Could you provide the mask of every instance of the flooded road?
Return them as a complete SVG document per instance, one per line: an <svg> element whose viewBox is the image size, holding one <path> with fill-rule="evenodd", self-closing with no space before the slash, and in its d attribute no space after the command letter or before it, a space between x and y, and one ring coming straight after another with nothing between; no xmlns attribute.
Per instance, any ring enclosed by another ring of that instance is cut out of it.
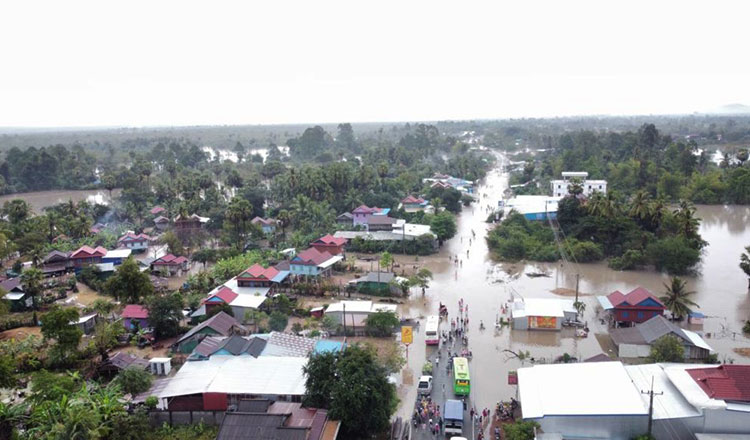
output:
<svg viewBox="0 0 750 440"><path fill-rule="evenodd" d="M109 204L111 201L108 190L52 190L48 191L42 191L12 194L0 196L0 207L4 202L16 199L22 199L31 205L34 212L41 213L44 208L67 202L71 200L77 203L85 199L90 203ZM111 197L116 198L122 189L114 189Z"/></svg>
<svg viewBox="0 0 750 440"><path fill-rule="evenodd" d="M469 349L474 353L470 368L472 380L472 399L478 408L493 408L496 402L516 397L516 385L508 385L508 372L530 364L529 360L522 362L505 350L528 352L537 361L551 362L565 353L582 360L609 350L607 330L596 317L602 312L595 295L605 295L617 289L626 292L642 285L657 295L662 295L668 276L651 271L613 271L605 263L589 264L501 263L491 260L484 237L491 226L484 222L488 214L486 206L496 206L507 184L508 176L500 171L504 159L499 159L499 168L490 172L476 192L481 199L471 207L465 208L458 218L458 234L445 243L437 258L428 265L435 275L425 297L415 290L409 301L399 307L401 317L420 318L422 331L415 331L399 395L402 401L398 415L408 417L416 395L416 381L427 356L435 358L435 348L424 346L424 317L437 314L440 301L447 305L451 318L456 316L460 298L469 306ZM697 206L697 216L703 219L700 233L709 244L704 252L702 264L698 275L685 277L690 289L697 292L693 298L708 317L704 325L692 328L706 335L707 341L719 354L719 360L732 360L737 363L750 363L750 359L736 354L732 349L750 346L750 340L741 334L743 321L750 318L750 296L745 275L738 267L739 258L744 246L750 245L750 206ZM561 298L575 291L576 274L580 274L581 300L587 304L582 320L588 322L591 332L587 338L576 338L573 329L565 328L559 332L533 331L515 331L505 327L498 331L492 329L502 306L514 295L530 298ZM452 256L458 256L463 262L458 266L448 260ZM479 330L480 321L484 322L487 330ZM541 273L546 276L529 277Z"/></svg>

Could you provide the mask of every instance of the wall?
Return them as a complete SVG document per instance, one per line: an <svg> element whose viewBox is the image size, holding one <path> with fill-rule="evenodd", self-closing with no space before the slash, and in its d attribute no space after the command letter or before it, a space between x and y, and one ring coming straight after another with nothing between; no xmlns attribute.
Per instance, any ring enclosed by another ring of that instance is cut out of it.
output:
<svg viewBox="0 0 750 440"><path fill-rule="evenodd" d="M545 433L560 433L565 438L606 438L614 440L628 440L647 431L648 416L644 414L635 416L618 415L604 416L549 416L537 419L530 419L537 421Z"/></svg>
<svg viewBox="0 0 750 440"><path fill-rule="evenodd" d="M630 358L647 357L650 355L650 346L648 345L624 344L620 344L618 348L618 357Z"/></svg>
<svg viewBox="0 0 750 440"><path fill-rule="evenodd" d="M224 411L149 411L149 424L153 427L160 427L164 424L175 425L183 425L203 423L207 425L216 426L220 425L223 420L225 413Z"/></svg>
<svg viewBox="0 0 750 440"><path fill-rule="evenodd" d="M705 416L703 432L730 433L748 433L748 427L750 427L750 413L738 411L720 410L713 410L707 409L703 411Z"/></svg>

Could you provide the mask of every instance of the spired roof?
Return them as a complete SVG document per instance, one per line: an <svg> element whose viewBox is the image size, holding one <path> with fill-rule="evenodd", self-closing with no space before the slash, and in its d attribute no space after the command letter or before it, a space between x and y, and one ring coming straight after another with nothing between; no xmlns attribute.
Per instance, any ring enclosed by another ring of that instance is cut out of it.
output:
<svg viewBox="0 0 750 440"><path fill-rule="evenodd" d="M750 402L750 365L731 365L725 364L717 367L689 369L687 372L706 394L713 399L719 399L727 401L744 402Z"/></svg>

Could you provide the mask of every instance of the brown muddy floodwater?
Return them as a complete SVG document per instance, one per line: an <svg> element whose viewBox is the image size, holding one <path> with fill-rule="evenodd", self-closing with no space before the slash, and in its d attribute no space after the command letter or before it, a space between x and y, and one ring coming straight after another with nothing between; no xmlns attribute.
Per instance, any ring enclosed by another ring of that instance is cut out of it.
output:
<svg viewBox="0 0 750 440"><path fill-rule="evenodd" d="M0 196L0 207L4 202L16 199L22 199L31 205L32 209L37 213L41 213L44 208L67 202L71 200L77 203L85 199L90 203L109 204L111 201L108 190L52 190L50 191L43 191L11 194ZM113 198L117 197L122 189L115 189L111 192Z"/></svg>
<svg viewBox="0 0 750 440"><path fill-rule="evenodd" d="M566 353L581 360L609 350L607 330L597 318L602 312L595 295L605 295L617 289L626 292L642 285L658 295L663 293L667 275L649 271L613 271L603 263L591 264L501 263L492 261L484 238L490 226L484 222L488 214L486 207L496 205L507 185L508 175L495 168L476 191L479 201L459 215L457 236L445 243L436 259L427 263L435 275L425 297L415 290L407 303L400 306L400 316L416 318L437 314L439 303L447 304L451 318L456 316L459 298L469 305L469 348L473 353L470 369L472 384L471 398L477 408L493 408L496 402L516 396L517 386L507 384L508 371L532 364L528 360L523 363L502 350L528 351L534 359L549 362ZM739 363L750 363L750 359L736 354L735 348L750 347L750 340L741 333L743 321L750 318L750 296L745 275L738 267L739 257L744 247L750 245L750 206L697 206L697 216L703 219L700 233L708 243L698 275L685 277L690 289L697 292L694 299L707 317L703 326L692 328L707 337L707 342L719 353L719 359ZM559 298L575 290L575 273L580 273L580 290L586 309L582 319L588 322L591 332L587 338L576 338L573 330L565 328L560 332L511 330L507 326L496 332L492 326L499 315L501 306L511 300L511 295L519 295L525 298ZM423 332L415 332L403 378L418 376L427 357L435 358L435 347L425 347ZM416 388L403 386L400 390L401 406L398 415L409 417L416 394ZM458 255L463 264L457 267L448 258ZM479 331L480 320L484 322L486 330ZM544 272L547 276L533 277L527 276ZM469 241L474 231L477 237ZM420 319L422 331L425 319Z"/></svg>

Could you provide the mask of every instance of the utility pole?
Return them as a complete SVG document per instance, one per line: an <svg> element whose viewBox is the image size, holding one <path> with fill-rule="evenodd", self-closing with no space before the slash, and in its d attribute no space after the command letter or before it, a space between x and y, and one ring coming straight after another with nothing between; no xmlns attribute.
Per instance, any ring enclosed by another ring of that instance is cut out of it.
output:
<svg viewBox="0 0 750 440"><path fill-rule="evenodd" d="M343 317L342 321L343 321L344 332L344 336L345 338L347 334L346 329L346 321L345 312L346 314L345 307L345 302L342 301L343 311Z"/></svg>
<svg viewBox="0 0 750 440"><path fill-rule="evenodd" d="M577 323L579 317L578 315L578 311L579 303L578 305L579 299L579 284L580 274L576 273L576 279L575 298L574 307L576 311L576 321Z"/></svg>
<svg viewBox="0 0 750 440"><path fill-rule="evenodd" d="M646 391L642 390L640 394L649 394L649 404L648 423L648 427L647 432L648 438L652 438L652 433L653 411L653 399L654 395L662 395L665 393L661 392L655 393L653 389L654 378L652 375L651 387L650 391Z"/></svg>

